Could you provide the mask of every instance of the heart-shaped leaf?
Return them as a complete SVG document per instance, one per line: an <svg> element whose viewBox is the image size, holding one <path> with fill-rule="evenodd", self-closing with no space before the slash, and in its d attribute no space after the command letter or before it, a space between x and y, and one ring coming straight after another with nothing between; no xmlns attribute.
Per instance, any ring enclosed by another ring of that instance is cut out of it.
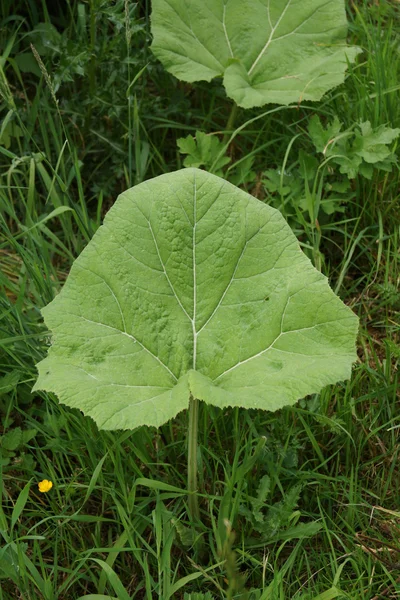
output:
<svg viewBox="0 0 400 600"><path fill-rule="evenodd" d="M153 0L152 25L153 41L152 50L168 71L180 79L190 82L201 80L208 81L222 75L227 94L240 106L248 108L269 103L288 104L305 100L319 100L325 92L343 82L348 61L353 61L360 49L345 45L347 25L343 0Z"/></svg>
<svg viewBox="0 0 400 600"><path fill-rule="evenodd" d="M188 406L190 395L220 407L237 406L275 410L340 379L348 378L355 355L355 339L359 320L331 290L325 276L316 270L301 251L297 240L280 213L222 179L197 169L184 169L143 183L123 193L109 212L102 226L74 264L62 291L43 311L46 323L53 334L53 343L46 358L39 365L39 378L34 388L55 392L62 402L93 417L100 427L110 429L133 428L143 424L159 426Z"/></svg>

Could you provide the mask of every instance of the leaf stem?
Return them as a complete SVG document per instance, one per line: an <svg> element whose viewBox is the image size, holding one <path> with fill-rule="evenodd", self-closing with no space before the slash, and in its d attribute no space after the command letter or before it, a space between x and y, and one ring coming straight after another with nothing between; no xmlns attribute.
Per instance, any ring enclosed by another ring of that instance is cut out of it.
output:
<svg viewBox="0 0 400 600"><path fill-rule="evenodd" d="M198 430L199 401L191 396L189 403L189 419L188 442L188 487L189 495L188 497L189 513L193 521L199 521L199 517L200 519L197 491L197 464Z"/></svg>
<svg viewBox="0 0 400 600"><path fill-rule="evenodd" d="M231 109L225 130L226 132L223 138L223 143L225 143L226 144L230 136L233 129L237 114L238 110L238 105L234 102Z"/></svg>
<svg viewBox="0 0 400 600"><path fill-rule="evenodd" d="M213 173L213 170L220 159L227 151L231 143L239 133L249 125L255 122L260 119L264 118L268 115L275 113L282 110L297 109L297 105L293 106L279 106L255 116L251 119L243 123L237 128L233 132L230 136L228 140L222 148L212 164L209 169L209 172ZM302 105L302 110L306 109L315 110L315 108L310 106Z"/></svg>

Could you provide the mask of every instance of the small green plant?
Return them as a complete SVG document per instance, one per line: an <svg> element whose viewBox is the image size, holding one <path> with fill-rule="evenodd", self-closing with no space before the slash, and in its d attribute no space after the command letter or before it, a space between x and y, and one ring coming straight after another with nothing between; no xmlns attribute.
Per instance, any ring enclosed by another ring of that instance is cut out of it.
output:
<svg viewBox="0 0 400 600"><path fill-rule="evenodd" d="M314 115L310 120L308 130L317 152L322 153L327 163L337 165L341 174L353 179L359 174L368 179L372 178L374 168L390 172L393 165L397 162L397 158L393 151L388 147L400 134L400 128L395 129L382 125L373 129L369 121L359 123L352 128L345 130L337 117L324 128L318 116Z"/></svg>
<svg viewBox="0 0 400 600"><path fill-rule="evenodd" d="M29 441L33 439L37 434L37 430L33 429L29 429L23 430L19 427L15 427L4 434L0 436L0 467L12 466L13 469L31 469L34 465L34 460L32 456L24 452L25 448Z"/></svg>
<svg viewBox="0 0 400 600"><path fill-rule="evenodd" d="M28 470L33 468L35 464L33 457L26 450L28 443L37 435L37 430L32 428L23 429L19 426L13 427L13 420L9 414L9 394L14 393L21 377L17 370L13 370L0 378L0 413L2 416L2 433L0 436L0 468L4 472L10 469L15 470Z"/></svg>
<svg viewBox="0 0 400 600"><path fill-rule="evenodd" d="M321 524L317 522L300 523L296 523L301 514L295 510L301 493L301 486L297 485L288 490L283 500L276 502L266 511L267 502L269 498L271 486L271 478L266 474L261 480L257 492L257 496L250 499L250 506L240 506L240 512L252 526L253 530L261 534L263 540L273 541L287 539L293 539L299 537L306 537L315 535L321 528Z"/></svg>
<svg viewBox="0 0 400 600"><path fill-rule="evenodd" d="M269 169L264 172L262 181L270 204L281 211L284 216L292 226L305 223L314 224L317 218L322 224L326 218L335 213L345 211L345 204L351 198L350 181L345 178L331 177L327 169L321 169L318 159L300 149L296 163L288 168Z"/></svg>
<svg viewBox="0 0 400 600"><path fill-rule="evenodd" d="M219 176L223 176L223 167L230 163L230 158L224 154L224 150L225 144L218 139L215 135L209 135L200 131L196 131L195 137L189 135L185 138L179 138L177 142L180 153L187 155L183 163L185 167L204 167L207 171Z"/></svg>
<svg viewBox="0 0 400 600"><path fill-rule="evenodd" d="M397 158L390 146L399 135L400 130L384 126L373 129L368 121L360 123L346 130L336 117L324 127L316 114L310 120L308 127L309 137L316 151L322 155L321 160L300 148L296 162L286 167L286 157L283 167L265 170L262 181L271 205L280 210L292 226L300 225L306 229L315 226L316 222L322 225L329 222L332 215L345 212L347 204L354 195L352 180L358 176L371 179L375 170L391 171L393 165L397 163Z"/></svg>
<svg viewBox="0 0 400 600"><path fill-rule="evenodd" d="M315 269L303 254L294 235L280 213L218 177L197 169L186 169L147 181L122 194L108 214L102 226L74 264L62 292L42 312L53 335L53 343L46 359L39 364L39 379L33 388L55 392L64 403L81 409L104 429L132 429L141 425L159 426L189 407L188 455L188 482L190 513L195 520L199 517L197 501L197 439L199 400L221 407L238 406L274 411L341 379L348 378L354 359L358 319L333 293L325 277Z"/></svg>

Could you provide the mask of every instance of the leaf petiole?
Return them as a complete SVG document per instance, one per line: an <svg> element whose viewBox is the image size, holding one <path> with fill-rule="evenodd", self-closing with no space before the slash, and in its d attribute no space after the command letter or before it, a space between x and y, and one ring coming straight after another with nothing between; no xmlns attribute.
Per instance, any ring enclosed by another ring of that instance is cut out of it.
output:
<svg viewBox="0 0 400 600"><path fill-rule="evenodd" d="M189 514L193 521L199 521L200 518L197 491L197 459L198 423L199 401L191 396L189 402L189 417L188 440L188 487L189 495L188 499L189 509Z"/></svg>

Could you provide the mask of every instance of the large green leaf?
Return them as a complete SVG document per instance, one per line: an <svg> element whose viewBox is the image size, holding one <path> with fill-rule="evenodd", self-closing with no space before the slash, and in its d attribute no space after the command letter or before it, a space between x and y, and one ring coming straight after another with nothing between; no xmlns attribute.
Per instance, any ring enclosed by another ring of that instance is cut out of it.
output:
<svg viewBox="0 0 400 600"><path fill-rule="evenodd" d="M359 49L345 46L347 25L343 0L153 0L152 25L153 40L152 49L168 71L184 81L210 80L222 75L227 94L240 106L248 108L269 103L288 104L305 100L319 100L325 92L343 82L348 61L353 61Z"/></svg>
<svg viewBox="0 0 400 600"><path fill-rule="evenodd" d="M109 212L102 226L74 264L62 291L43 311L45 321L53 335L53 343L46 359L39 364L39 378L34 388L55 392L62 402L93 417L100 427L110 429L133 428L142 424L159 426L187 407L190 395L220 407L237 406L275 410L340 379L348 378L355 355L355 337L359 320L332 291L325 277L314 268L302 252L294 235L280 213L220 178L197 169L184 169L143 183L123 193Z"/></svg>

